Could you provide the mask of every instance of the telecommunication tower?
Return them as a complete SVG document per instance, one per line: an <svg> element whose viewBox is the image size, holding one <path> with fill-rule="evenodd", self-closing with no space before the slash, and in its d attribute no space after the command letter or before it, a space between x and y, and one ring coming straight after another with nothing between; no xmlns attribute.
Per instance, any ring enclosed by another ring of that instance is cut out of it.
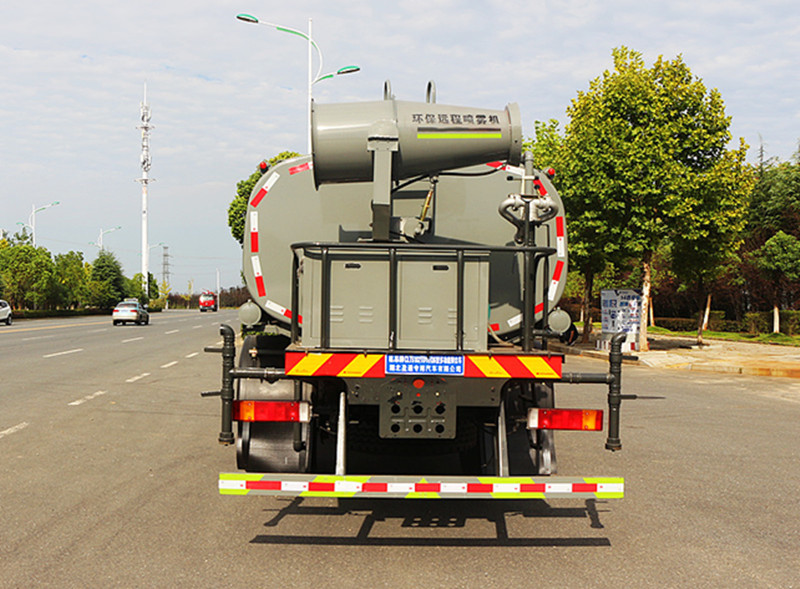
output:
<svg viewBox="0 0 800 589"><path fill-rule="evenodd" d="M149 298L149 257L148 234L148 184L154 180L148 177L151 166L150 145L150 131L155 127L150 124L151 114L150 107L147 102L146 87L145 82L143 100L140 106L141 125L136 128L141 129L142 149L140 160L143 176L135 181L142 183L142 266L141 270L143 291Z"/></svg>

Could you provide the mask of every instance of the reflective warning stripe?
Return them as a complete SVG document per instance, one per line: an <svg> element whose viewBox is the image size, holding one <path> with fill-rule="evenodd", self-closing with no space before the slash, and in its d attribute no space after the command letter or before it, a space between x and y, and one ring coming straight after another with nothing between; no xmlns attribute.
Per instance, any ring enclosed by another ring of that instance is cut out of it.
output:
<svg viewBox="0 0 800 589"><path fill-rule="evenodd" d="M566 255L565 238L565 222L563 216L557 216L555 220L556 220L556 242L557 256L560 258L564 258Z"/></svg>
<svg viewBox="0 0 800 589"><path fill-rule="evenodd" d="M313 162L310 161L303 164L289 168L289 174L294 175L301 172L311 170L313 167Z"/></svg>
<svg viewBox="0 0 800 589"><path fill-rule="evenodd" d="M561 276L564 267L564 263L562 260L558 260L556 264L555 268L548 293L548 299L552 301L554 300L556 295L557 289Z"/></svg>
<svg viewBox="0 0 800 589"><path fill-rule="evenodd" d="M267 195L269 191L274 185L278 180L280 176L276 173L272 173L268 178L265 183L252 200L250 204L253 207L257 207L263 198Z"/></svg>
<svg viewBox="0 0 800 589"><path fill-rule="evenodd" d="M309 353L287 352L285 359L287 376L326 376L353 377L359 378L364 377L380 378L385 376L385 355L379 354L343 353L338 354L330 353Z"/></svg>
<svg viewBox="0 0 800 589"><path fill-rule="evenodd" d="M620 498L624 497L624 478L617 477L444 477L349 475L278 474L270 473L220 473L218 486L221 495L272 495L320 497L427 498L491 498L500 499L593 498L603 499Z"/></svg>
<svg viewBox="0 0 800 589"><path fill-rule="evenodd" d="M523 317L521 313L520 313L508 319L507 322L508 326L513 328L522 323ZM543 311L544 307L543 302L536 305L534 310L535 314L539 314Z"/></svg>
<svg viewBox="0 0 800 589"><path fill-rule="evenodd" d="M257 287L258 295L262 297L266 295L266 290L259 258L258 255L252 255L251 258L251 263Z"/></svg>
<svg viewBox="0 0 800 589"><path fill-rule="evenodd" d="M264 303L265 308L274 312L290 320L292 319L292 311L286 308L271 300L267 299ZM302 314L298 318L298 322L302 325Z"/></svg>
<svg viewBox="0 0 800 589"><path fill-rule="evenodd" d="M311 353L290 351L285 354L286 376L333 376L345 378L384 378L387 373L386 366L388 361L385 354L341 353ZM563 357L559 355L498 355L477 354L464 356L463 374L450 372L448 376L462 376L468 378L520 378L557 379L561 378ZM439 355L419 356L430 361L419 364L408 362L403 374L431 375L430 366Z"/></svg>
<svg viewBox="0 0 800 589"><path fill-rule="evenodd" d="M252 253L258 253L259 249L258 232L258 212L254 210L251 211L249 216L250 220L250 236L251 246L250 248Z"/></svg>
<svg viewBox="0 0 800 589"><path fill-rule="evenodd" d="M509 378L526 378L557 379L561 377L562 356L532 356L510 355L471 355L466 357L464 377Z"/></svg>

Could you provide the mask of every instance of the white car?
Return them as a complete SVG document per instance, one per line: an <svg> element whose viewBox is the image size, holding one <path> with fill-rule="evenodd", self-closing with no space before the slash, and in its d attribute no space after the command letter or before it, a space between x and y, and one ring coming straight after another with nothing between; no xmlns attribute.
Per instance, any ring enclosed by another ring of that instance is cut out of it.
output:
<svg viewBox="0 0 800 589"><path fill-rule="evenodd" d="M132 322L138 325L145 325L149 324L149 314L139 302L135 299L127 299L118 304L114 309L112 315L113 325L123 324L127 322Z"/></svg>
<svg viewBox="0 0 800 589"><path fill-rule="evenodd" d="M10 305L4 300L0 300L0 322L4 322L8 325L12 325L12 310Z"/></svg>

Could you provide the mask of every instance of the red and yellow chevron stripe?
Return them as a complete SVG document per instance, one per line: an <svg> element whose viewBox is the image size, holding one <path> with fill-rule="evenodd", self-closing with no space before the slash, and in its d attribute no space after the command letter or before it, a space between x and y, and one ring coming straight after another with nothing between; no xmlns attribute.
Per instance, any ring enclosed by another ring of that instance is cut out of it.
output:
<svg viewBox="0 0 800 589"><path fill-rule="evenodd" d="M385 376L385 367L384 362L385 354L333 353L316 353L288 352L286 356L286 376L332 376L356 378L379 378Z"/></svg>
<svg viewBox="0 0 800 589"><path fill-rule="evenodd" d="M561 378L562 368L562 356L501 355L468 355L465 359L465 377L498 378L522 378L555 379Z"/></svg>
<svg viewBox="0 0 800 589"><path fill-rule="evenodd" d="M329 376L349 378L382 378L386 376L386 354L340 353L322 353L286 352L286 376ZM464 356L464 367L463 374L449 374L449 376L461 376L469 378L518 378L557 379L561 378L563 357L559 355L498 355L476 354ZM421 375L432 373L420 371Z"/></svg>

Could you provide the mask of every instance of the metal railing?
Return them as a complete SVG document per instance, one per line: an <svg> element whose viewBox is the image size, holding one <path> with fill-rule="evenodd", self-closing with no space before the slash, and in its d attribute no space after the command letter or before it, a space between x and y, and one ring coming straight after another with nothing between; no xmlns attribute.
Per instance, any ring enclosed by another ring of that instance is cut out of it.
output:
<svg viewBox="0 0 800 589"><path fill-rule="evenodd" d="M456 257L456 351L464 351L464 280L466 259L471 255L488 254L499 252L523 255L522 307L523 351L531 351L534 346L534 337L538 335L545 336L545 330L535 331L536 275L539 263L543 263L542 285L543 319L548 315L547 285L549 278L549 256L557 252L555 248L535 246L498 246L434 244L378 243L301 242L290 245L293 253L292 278L291 339L293 344L300 344L300 249L303 257L318 256L321 264L321 301L320 349L331 348L331 262L334 257L338 261L348 261L347 254L352 254L354 261L365 254L385 253L389 266L388 305L389 338L387 349L397 350L398 306L398 256L405 254L425 254L438 253Z"/></svg>

